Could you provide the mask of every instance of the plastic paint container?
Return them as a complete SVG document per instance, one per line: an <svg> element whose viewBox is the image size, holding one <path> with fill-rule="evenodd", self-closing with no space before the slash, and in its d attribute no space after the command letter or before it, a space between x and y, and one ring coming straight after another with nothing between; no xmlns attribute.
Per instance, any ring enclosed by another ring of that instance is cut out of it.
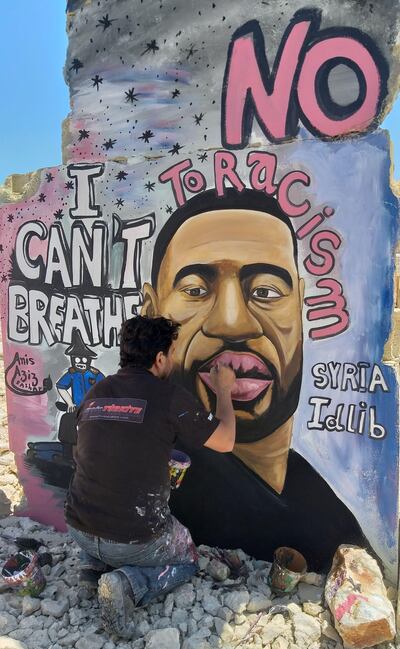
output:
<svg viewBox="0 0 400 649"><path fill-rule="evenodd" d="M28 595L32 597L37 597L44 589L46 581L38 562L38 556L36 552L29 550L23 550L10 557L3 566L2 571L2 576L5 582L11 587L16 589L21 596Z"/></svg>
<svg viewBox="0 0 400 649"><path fill-rule="evenodd" d="M296 586L307 570L307 564L305 559L301 553L294 549L287 547L279 547L274 554L274 560L268 578L268 583L273 591L278 594L291 592Z"/></svg>
<svg viewBox="0 0 400 649"><path fill-rule="evenodd" d="M190 457L182 451L173 450L170 457L169 465L171 485L171 489L178 489L182 481L187 470L190 466L191 462Z"/></svg>

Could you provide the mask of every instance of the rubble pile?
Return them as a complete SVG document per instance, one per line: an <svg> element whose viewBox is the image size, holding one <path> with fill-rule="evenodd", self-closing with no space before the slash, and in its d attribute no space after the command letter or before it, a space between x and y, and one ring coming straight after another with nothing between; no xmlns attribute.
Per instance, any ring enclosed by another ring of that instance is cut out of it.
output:
<svg viewBox="0 0 400 649"><path fill-rule="evenodd" d="M46 545L43 549L51 553L54 564L42 566L47 582L44 591L36 598L20 595L0 585L0 649L61 649L65 647L80 649L230 649L342 649L343 644L333 625L331 614L324 605L324 577L308 573L291 595L279 596L272 594L267 582L270 563L252 559L239 550L236 554L241 563L241 570L232 572L214 558L214 550L200 546L200 574L168 595L135 612L135 636L128 641L108 636L103 630L96 596L91 597L88 591L78 586L78 548L66 535L28 519L10 516L0 520L0 561L2 565L16 549L10 539L24 536L32 537ZM395 641L379 645L379 649L396 649Z"/></svg>

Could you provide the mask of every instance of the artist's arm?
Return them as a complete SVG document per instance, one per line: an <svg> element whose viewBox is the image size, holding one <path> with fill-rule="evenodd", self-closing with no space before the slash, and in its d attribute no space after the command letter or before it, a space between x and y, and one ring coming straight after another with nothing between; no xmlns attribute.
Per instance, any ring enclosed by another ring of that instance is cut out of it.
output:
<svg viewBox="0 0 400 649"><path fill-rule="evenodd" d="M67 412L71 413L75 411L76 407L72 400L72 398L68 390L63 388L57 387L57 388L59 395L63 401L67 404Z"/></svg>
<svg viewBox="0 0 400 649"><path fill-rule="evenodd" d="M232 402L231 393L235 380L235 374L230 367L224 365L220 365L211 369L210 376L216 396L217 401L216 408L216 416L220 421L219 425L205 443L204 446L219 452L228 452L232 451L235 441L236 431L236 421Z"/></svg>

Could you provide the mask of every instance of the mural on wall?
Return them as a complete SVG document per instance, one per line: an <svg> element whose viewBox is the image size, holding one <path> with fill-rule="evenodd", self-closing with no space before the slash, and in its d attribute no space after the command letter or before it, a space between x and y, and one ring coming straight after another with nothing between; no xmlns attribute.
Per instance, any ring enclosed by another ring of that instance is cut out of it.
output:
<svg viewBox="0 0 400 649"><path fill-rule="evenodd" d="M313 568L326 567L340 542L369 543L384 563L387 574L394 577L397 567L398 472L397 385L393 369L382 362L383 348L390 333L398 205L389 185L390 158L388 137L377 125L397 83L391 48L397 31L397 8L384 2L377 21L374 3L316 4L315 9L304 9L299 2L255 3L251 21L248 10L221 0L207 4L156 2L153 10L127 1L90 3L69 2L68 25L70 43L66 69L72 106L64 148L65 165L43 171L36 194L18 203L0 206L2 317L11 446L16 456L30 515L62 527L63 497L73 468L72 449L76 440L75 411L91 386L118 367L118 331L122 320L136 313L168 316L181 323L173 378L192 390L209 410L216 406L208 372L217 361L230 362L237 376L233 391L238 433L234 453L218 454L206 449L192 452L192 468L170 503L175 514L191 528L196 542L238 548L267 559L278 545L290 545L303 552ZM162 24L152 25L154 11L163 16Z"/></svg>

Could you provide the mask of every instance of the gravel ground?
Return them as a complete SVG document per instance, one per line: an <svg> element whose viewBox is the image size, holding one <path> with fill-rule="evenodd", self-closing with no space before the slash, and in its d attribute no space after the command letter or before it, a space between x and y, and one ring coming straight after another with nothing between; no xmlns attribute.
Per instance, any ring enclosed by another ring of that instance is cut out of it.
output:
<svg viewBox="0 0 400 649"><path fill-rule="evenodd" d="M10 590L0 593L0 649L59 649L63 647L75 647L79 649L204 649L218 648L233 649L342 649L343 645L333 626L330 614L323 605L323 576L310 574L305 578L313 583L301 582L290 596L273 596L267 583L270 563L254 560L238 550L237 555L241 562L240 576L227 575L228 570L225 564L213 559L215 551L205 546L200 547L200 573L189 582L134 614L135 636L128 641L108 636L103 630L96 596L89 597L87 591L78 587L78 547L66 536L27 518L10 516L0 520L0 558L1 564L16 548L5 537L29 536L43 542L53 557L53 566L43 566L47 581L45 589L38 598L22 597ZM395 649L395 642L379 645L380 649Z"/></svg>

